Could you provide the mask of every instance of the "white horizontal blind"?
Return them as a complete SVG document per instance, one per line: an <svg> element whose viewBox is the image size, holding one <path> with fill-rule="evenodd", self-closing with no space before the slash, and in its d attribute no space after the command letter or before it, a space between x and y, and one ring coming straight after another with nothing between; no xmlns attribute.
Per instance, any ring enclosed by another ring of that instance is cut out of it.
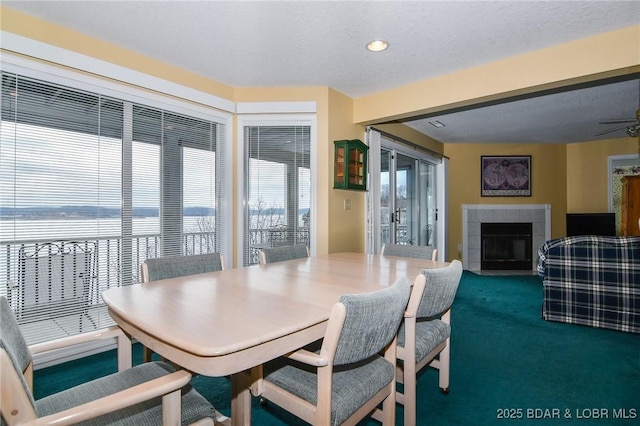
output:
<svg viewBox="0 0 640 426"><path fill-rule="evenodd" d="M160 219L150 224L149 235L159 235L158 239L146 244L144 253L139 253L140 258L187 254L199 254L220 251L222 245L215 225L223 216L223 203L219 202L220 195L215 186L222 181L223 167L217 156L223 141L222 126L209 121L138 105L133 105L133 146L134 150L133 181L146 186L145 190L135 190L138 186L134 185L133 207L139 210L145 209Z"/></svg>
<svg viewBox="0 0 640 426"><path fill-rule="evenodd" d="M221 250L216 236L216 214L224 214L216 205L223 194L216 190L217 154L224 144L222 126L213 122L8 73L3 73L0 161L0 294L8 297L29 344L112 325L100 295L105 289L139 282L139 264L148 257ZM212 227L200 232L191 232L190 223L201 219Z"/></svg>
<svg viewBox="0 0 640 426"><path fill-rule="evenodd" d="M28 341L35 342L91 330L110 323L109 317L92 309L101 303L100 294L102 283L108 282L108 277L117 273L116 253L120 235L122 116L124 103L100 95L49 84L3 72L2 86L1 161L0 201L2 209L1 234L3 289L17 315Z"/></svg>
<svg viewBox="0 0 640 426"><path fill-rule="evenodd" d="M246 206L244 214L245 234L243 264L248 265L258 263L257 253L261 248L285 245L304 244L310 247L310 205L311 191L310 158L310 125L276 125L272 126L244 126L244 187Z"/></svg>

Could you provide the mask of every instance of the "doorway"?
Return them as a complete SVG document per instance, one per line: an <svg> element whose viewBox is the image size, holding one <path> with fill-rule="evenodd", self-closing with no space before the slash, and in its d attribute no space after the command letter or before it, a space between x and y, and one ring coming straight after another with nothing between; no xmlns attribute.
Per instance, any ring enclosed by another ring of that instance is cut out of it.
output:
<svg viewBox="0 0 640 426"><path fill-rule="evenodd" d="M374 130L368 130L370 160L370 191L368 197L369 230L368 235L368 253L379 253L382 245L391 243L430 246L438 247L440 241L438 221L439 206L437 197L439 168L443 165L440 160L420 151L404 145Z"/></svg>

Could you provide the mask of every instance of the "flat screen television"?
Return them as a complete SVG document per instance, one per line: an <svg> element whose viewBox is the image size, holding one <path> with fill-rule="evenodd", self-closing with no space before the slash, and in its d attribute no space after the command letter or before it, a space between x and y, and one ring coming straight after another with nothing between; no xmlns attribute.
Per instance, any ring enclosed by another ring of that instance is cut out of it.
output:
<svg viewBox="0 0 640 426"><path fill-rule="evenodd" d="M566 213L566 222L567 236L588 235L611 236L616 236L615 213Z"/></svg>

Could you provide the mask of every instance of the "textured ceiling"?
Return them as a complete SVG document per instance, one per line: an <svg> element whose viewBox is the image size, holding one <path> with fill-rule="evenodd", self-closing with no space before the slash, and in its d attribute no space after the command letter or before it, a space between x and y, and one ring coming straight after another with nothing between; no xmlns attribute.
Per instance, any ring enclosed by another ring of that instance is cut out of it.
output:
<svg viewBox="0 0 640 426"><path fill-rule="evenodd" d="M542 48L640 23L640 1L338 1L227 1L3 1L1 5L47 20L236 87L277 86L327 86L355 98ZM536 142L563 143L597 138L593 135L604 128L597 121L613 118L632 118L640 102L640 91L637 75L634 81L551 95L432 117L446 124L443 129L435 129L424 120L411 122L412 126L443 142ZM388 40L391 48L375 55L364 50L365 44L376 37ZM608 138L625 136L622 131L602 136ZM640 59L640 39L638 52L629 52Z"/></svg>
<svg viewBox="0 0 640 426"><path fill-rule="evenodd" d="M483 106L465 111L435 115L428 118L406 121L407 125L442 142L450 143L463 142L490 143L570 143L601 139L608 139L626 136L626 126L633 123L600 124L601 121L618 120L634 120L636 109L640 108L640 81L637 77L630 80L521 99L508 101L495 105ZM444 128L437 128L429 123L436 121L445 124Z"/></svg>

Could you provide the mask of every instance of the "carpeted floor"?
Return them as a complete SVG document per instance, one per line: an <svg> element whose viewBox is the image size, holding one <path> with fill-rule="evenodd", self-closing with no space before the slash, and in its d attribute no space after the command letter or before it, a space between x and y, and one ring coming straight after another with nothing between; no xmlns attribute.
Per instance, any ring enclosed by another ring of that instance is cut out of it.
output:
<svg viewBox="0 0 640 426"><path fill-rule="evenodd" d="M445 396L438 389L437 371L429 370L423 372L418 379L418 420L420 425L481 425L533 423L539 425L591 424L596 425L628 425L640 423L640 335L567 324L543 321L540 317L542 286L538 276L483 276L465 271L452 312L451 392ZM35 399L116 370L115 353L108 352L35 372ZM224 414L230 414L230 385L226 378L196 377L193 385ZM271 404L264 408L254 399L252 417L254 426L306 424ZM398 406L396 423L401 426L403 415L402 407ZM140 351L137 347L134 362L140 362ZM363 421L362 425L376 425L375 421Z"/></svg>

